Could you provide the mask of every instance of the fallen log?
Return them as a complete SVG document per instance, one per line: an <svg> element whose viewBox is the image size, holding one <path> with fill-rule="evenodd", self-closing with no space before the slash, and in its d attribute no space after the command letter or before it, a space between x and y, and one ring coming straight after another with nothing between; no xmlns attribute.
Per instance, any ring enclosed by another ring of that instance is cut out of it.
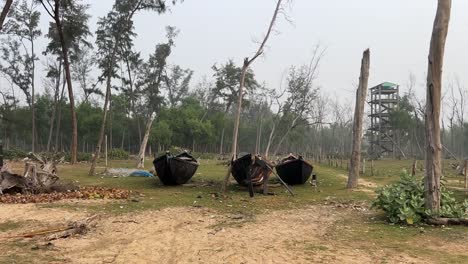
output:
<svg viewBox="0 0 468 264"><path fill-rule="evenodd" d="M46 229L27 233L16 235L4 237L0 237L4 239L19 238L35 238L33 237L48 235L45 239L46 241L50 241L59 239L63 238L67 238L74 235L83 235L87 233L90 229L96 227L95 219L96 221L99 215L93 215L93 216L77 221L68 224L68 225L64 226Z"/></svg>
<svg viewBox="0 0 468 264"><path fill-rule="evenodd" d="M425 221L429 224L432 225L459 225L468 226L468 219L464 218L429 218Z"/></svg>
<svg viewBox="0 0 468 264"><path fill-rule="evenodd" d="M25 194L30 193L44 193L53 186L60 179L57 175L57 163L63 162L63 158L54 157L49 159L45 156L43 157L30 152L30 158L25 161L25 167L23 175L15 174L9 171L7 166L3 164L0 169L0 196L3 192L16 193L21 193Z"/></svg>

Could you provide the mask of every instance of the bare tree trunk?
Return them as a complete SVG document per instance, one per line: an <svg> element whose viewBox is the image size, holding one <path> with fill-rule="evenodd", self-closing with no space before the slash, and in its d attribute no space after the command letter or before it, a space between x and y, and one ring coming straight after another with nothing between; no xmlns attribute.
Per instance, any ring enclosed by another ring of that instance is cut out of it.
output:
<svg viewBox="0 0 468 264"><path fill-rule="evenodd" d="M62 104L64 96L64 92L66 83L65 79L65 75L64 73L63 80L62 88L61 92L60 99L58 103L57 114L57 123L55 139L55 151L59 151L59 138L61 129L62 111Z"/></svg>
<svg viewBox="0 0 468 264"><path fill-rule="evenodd" d="M238 138L238 134L240 122L240 118L242 110L243 91L245 83L245 76L249 66L249 60L246 58L244 61L242 69L238 99L238 103L236 117L234 125L233 134L232 144L231 148L232 158L236 160L237 154Z"/></svg>
<svg viewBox="0 0 468 264"><path fill-rule="evenodd" d="M273 137L275 133L276 128L276 124L274 122L272 128L273 129L271 129L268 141L267 146L265 150L265 156L266 160L268 158L271 145L272 141L273 141Z"/></svg>
<svg viewBox="0 0 468 264"><path fill-rule="evenodd" d="M109 128L108 126L109 132L109 146L108 144L109 150L112 150L113 146L113 120L112 103L112 99L110 96L109 107Z"/></svg>
<svg viewBox="0 0 468 264"><path fill-rule="evenodd" d="M350 161L349 175L348 177L347 188L352 189L357 188L358 184L359 173L361 154L361 147L362 137L363 121L364 109L365 101L367 93L370 63L370 53L369 49L364 51L361 64L361 69L359 81L359 85L356 94L356 101L354 118L353 131L353 138L352 151Z"/></svg>
<svg viewBox="0 0 468 264"><path fill-rule="evenodd" d="M37 138L36 118L34 117L36 116L35 109L35 61L34 42L31 37L31 51L32 61L31 66L32 64L31 73L31 81L32 79L31 86L31 102L32 122L32 152L34 153L36 152Z"/></svg>
<svg viewBox="0 0 468 264"><path fill-rule="evenodd" d="M6 0L5 5L0 15L0 31L3 29L3 25L6 18L8 14L10 9L13 2L13 0Z"/></svg>
<svg viewBox="0 0 468 264"><path fill-rule="evenodd" d="M106 87L106 93L105 100L103 108L103 116L100 131L98 142L94 155L92 159L90 170L88 174L90 176L94 175L95 173L95 169L97 161L99 158L100 153L104 137L106 124L107 116L107 108L109 103L109 99L111 95L111 83L112 77L110 74L107 76ZM111 67L114 62L115 58L115 49L114 49L109 67Z"/></svg>
<svg viewBox="0 0 468 264"><path fill-rule="evenodd" d="M122 135L121 146L119 147L123 150L124 149L124 145L125 133L127 131L123 130Z"/></svg>
<svg viewBox="0 0 468 264"><path fill-rule="evenodd" d="M54 98L54 108L52 114L52 115L50 122L49 133L47 145L46 149L48 153L49 151L50 153L51 147L52 139L55 122L56 115L60 90L60 84L61 76L62 68L61 70L62 64L61 60L60 62L59 60L59 67L58 71L59 75L57 76L56 83Z"/></svg>
<svg viewBox="0 0 468 264"><path fill-rule="evenodd" d="M263 115L261 115L260 118L259 126L258 139L258 147L256 153L260 155L261 149L262 136L263 120Z"/></svg>
<svg viewBox="0 0 468 264"><path fill-rule="evenodd" d="M426 209L432 210L436 212L440 209L440 190L441 168L441 158L442 148L440 136L440 117L442 78L442 73L445 45L449 24L451 8L451 0L439 0L433 28L428 59L427 91L426 92L426 147L426 166L425 189L425 203Z"/></svg>
<svg viewBox="0 0 468 264"><path fill-rule="evenodd" d="M224 146L223 147L224 143L224 137L225 131L225 127L223 124L223 128L222 130L220 144L219 155L222 156L224 151L224 148L223 150Z"/></svg>
<svg viewBox="0 0 468 264"><path fill-rule="evenodd" d="M139 153L137 159L137 168L144 168L144 164L146 148L150 133L153 121L154 121L156 115L154 114L156 113L152 113L147 122L145 132L142 143L141 142Z"/></svg>
<svg viewBox="0 0 468 264"><path fill-rule="evenodd" d="M63 58L65 72L66 74L66 79L68 90L71 115L72 136L72 140L70 148L71 156L71 164L75 164L77 160L77 147L78 143L77 124L77 119L75 110L74 97L72 83L71 78L70 65L68 55L68 47L66 46L60 18L60 0L55 0L55 7L54 11L55 21L61 45Z"/></svg>

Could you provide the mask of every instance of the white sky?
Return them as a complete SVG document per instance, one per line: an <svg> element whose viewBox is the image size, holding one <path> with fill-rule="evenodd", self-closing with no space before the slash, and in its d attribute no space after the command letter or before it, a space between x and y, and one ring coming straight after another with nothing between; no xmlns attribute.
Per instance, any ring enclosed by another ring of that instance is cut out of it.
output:
<svg viewBox="0 0 468 264"><path fill-rule="evenodd" d="M319 1L305 0L294 0L288 12L292 24L282 18L277 21L277 30L281 33L271 36L265 56L256 61L253 68L260 82L266 82L269 87L278 87L282 72L291 65L298 65L308 62L315 44L320 43L328 49L322 62L318 81L323 90L349 101L354 97L354 88L358 79L361 55L365 48L371 48L371 65L370 86L386 81L397 83L403 86L407 83L409 73L413 72L417 76L418 94L423 95L429 43L437 0L323 0ZM254 40L262 38L273 12L275 0L186 0L181 4L177 4L170 13L163 15L148 12L140 13L136 18L136 50L141 51L145 57L154 50L156 44L165 40L165 25L176 26L181 32L176 41L176 47L170 58L170 62L195 71L192 87L203 75L212 76L211 66L215 63L223 63L232 57L240 66L244 57L252 55L258 45ZM468 67L468 12L468 0L453 0L452 16L446 50L444 74L446 79L458 75L462 83L466 82L465 72ZM91 31L95 31L97 18L106 14L111 8L114 0L102 0L96 1L86 0L91 6ZM42 22L43 34L47 31L47 17L43 13ZM38 40L39 50L45 46L46 39ZM44 76L43 69L38 69L38 76ZM38 80L39 87L43 81Z"/></svg>

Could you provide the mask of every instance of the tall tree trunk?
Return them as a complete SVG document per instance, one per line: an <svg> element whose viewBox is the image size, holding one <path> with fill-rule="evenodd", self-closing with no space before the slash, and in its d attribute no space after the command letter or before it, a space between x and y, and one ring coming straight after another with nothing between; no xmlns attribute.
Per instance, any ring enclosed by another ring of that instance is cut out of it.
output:
<svg viewBox="0 0 468 264"><path fill-rule="evenodd" d="M245 59L244 62L242 69L240 84L239 90L238 101L236 116L234 125L232 143L231 150L232 158L233 160L237 158L238 144L238 134L240 122L240 118L242 110L243 88L244 90L245 80L245 76L249 66L249 62L248 59Z"/></svg>
<svg viewBox="0 0 468 264"><path fill-rule="evenodd" d="M223 123L223 128L222 130L220 142L219 155L222 156L224 151L224 141L225 127Z"/></svg>
<svg viewBox="0 0 468 264"><path fill-rule="evenodd" d="M257 143L258 141L257 146L256 154L260 155L261 150L262 134L263 117L263 115L260 116L260 121L258 126L259 126L258 130Z"/></svg>
<svg viewBox="0 0 468 264"><path fill-rule="evenodd" d="M61 60L60 62L59 60L59 67L58 72L59 74L56 79L56 84L54 98L54 108L52 114L52 116L50 122L48 139L46 148L47 152L50 152L53 133L55 122L56 115L60 90L60 84L61 76L62 68L61 70L62 64Z"/></svg>
<svg viewBox="0 0 468 264"><path fill-rule="evenodd" d="M358 185L359 172L360 168L361 148L362 136L363 124L363 120L365 101L367 93L370 63L370 53L369 49L364 51L361 64L361 69L358 88L356 92L356 101L354 118L353 131L353 136L352 151L350 161L349 175L348 177L347 188L356 188Z"/></svg>
<svg viewBox="0 0 468 264"><path fill-rule="evenodd" d="M425 208L437 212L440 208L440 185L442 161L441 158L442 148L440 134L440 116L443 63L446 39L447 36L451 9L451 0L439 0L436 14L433 26L428 59L428 68L426 98L426 112L425 110L426 120L425 124L426 130L426 155L425 196Z"/></svg>
<svg viewBox="0 0 468 264"><path fill-rule="evenodd" d="M12 4L13 0L6 0L5 5L0 15L0 31L3 29L3 25L6 18L8 14Z"/></svg>
<svg viewBox="0 0 468 264"><path fill-rule="evenodd" d="M61 93L59 103L58 101L57 116L57 123L55 139L55 151L60 151L59 146L59 138L61 131L62 110L62 105L66 83L65 78L65 73L63 72L64 73L63 77L63 81Z"/></svg>
<svg viewBox="0 0 468 264"><path fill-rule="evenodd" d="M32 82L31 83L31 99L32 125L32 153L36 152L37 140L36 117L35 110L35 57L34 46L34 42L31 37L31 55L33 59L32 58L31 78Z"/></svg>
<svg viewBox="0 0 468 264"><path fill-rule="evenodd" d="M71 156L71 164L75 164L77 161L77 147L78 143L77 124L77 119L75 110L74 97L72 83L71 78L70 65L68 55L68 48L66 45L60 18L60 0L55 0L55 20L57 29L61 44L64 66L66 75L66 79L68 91L70 107L71 114L72 140L70 148Z"/></svg>
<svg viewBox="0 0 468 264"><path fill-rule="evenodd" d="M109 135L109 146L108 144L109 150L112 150L113 146L113 120L112 103L112 99L110 96L109 101Z"/></svg>
<svg viewBox="0 0 468 264"><path fill-rule="evenodd" d="M98 141L94 155L92 159L90 170L88 173L89 177L95 174L95 169L100 153L104 137L106 126L107 114L107 110L109 102L109 99L111 95L111 84L112 76L110 72L109 72L107 77L106 86L106 93L105 100L103 108L103 115L102 120L99 137ZM114 64L115 56L115 49L114 49L109 67L110 67Z"/></svg>
<svg viewBox="0 0 468 264"><path fill-rule="evenodd" d="M144 168L145 153L146 151L147 144L151 130L152 124L155 118L155 113L152 113L149 118L147 122L145 132L142 143L141 142L139 153L137 159L137 168Z"/></svg>
<svg viewBox="0 0 468 264"><path fill-rule="evenodd" d="M273 122L272 129L271 129L267 145L265 150L265 154L264 155L266 160L268 158L270 149L272 143L276 128L276 124L277 123Z"/></svg>
<svg viewBox="0 0 468 264"><path fill-rule="evenodd" d="M126 130L124 129L122 132L122 136L121 145L120 147L123 151L124 147L124 143L125 135Z"/></svg>

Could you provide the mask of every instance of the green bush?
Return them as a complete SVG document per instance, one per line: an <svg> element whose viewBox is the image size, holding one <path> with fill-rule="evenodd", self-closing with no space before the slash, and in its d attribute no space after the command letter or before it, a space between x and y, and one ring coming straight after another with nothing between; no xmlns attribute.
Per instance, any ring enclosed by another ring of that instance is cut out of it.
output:
<svg viewBox="0 0 468 264"><path fill-rule="evenodd" d="M108 158L111 160L125 160L129 159L129 153L126 151L122 149L119 149L115 148L108 152Z"/></svg>
<svg viewBox="0 0 468 264"><path fill-rule="evenodd" d="M414 177L405 171L402 173L399 181L393 184L383 187L376 191L378 195L372 206L384 210L390 222L395 223L417 224L429 216L435 216L435 214L425 209L424 192L424 183L421 178ZM441 208L437 215L441 217L457 218L466 216L468 211L468 201L466 201L462 204L457 202L453 195L453 193L445 189L442 184L441 191Z"/></svg>
<svg viewBox="0 0 468 264"><path fill-rule="evenodd" d="M19 159L23 159L27 157L28 155L28 153L24 151L17 149L11 149L7 150L3 150L3 155L4 159L12 160Z"/></svg>
<svg viewBox="0 0 468 264"><path fill-rule="evenodd" d="M88 162L92 160L92 155L91 153L79 152L77 154L77 161L80 162L84 161L88 161ZM65 153L65 161L70 162L71 160L71 156L70 152L66 152L68 153Z"/></svg>

